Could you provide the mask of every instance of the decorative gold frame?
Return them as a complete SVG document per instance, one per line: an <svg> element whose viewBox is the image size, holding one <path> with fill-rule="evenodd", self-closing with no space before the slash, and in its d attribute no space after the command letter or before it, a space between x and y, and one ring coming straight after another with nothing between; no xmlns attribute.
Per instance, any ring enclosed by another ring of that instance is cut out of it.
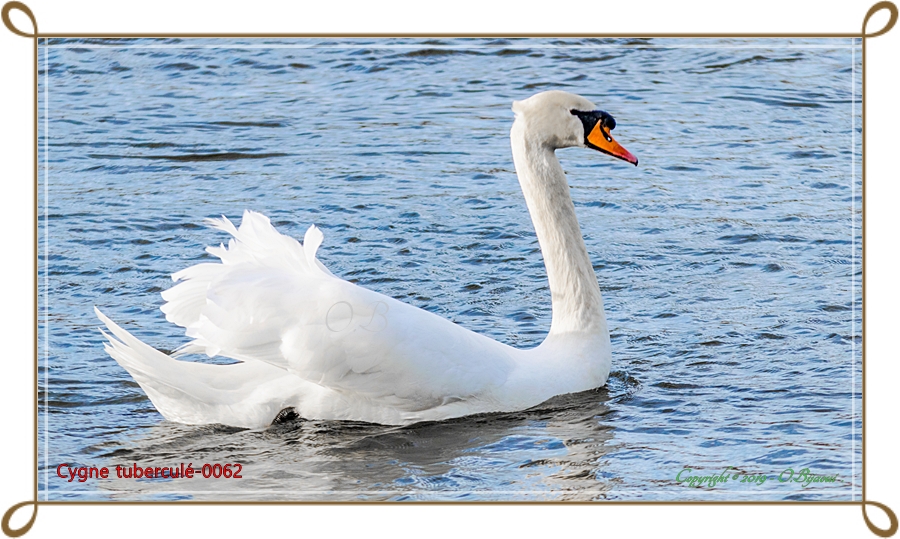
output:
<svg viewBox="0 0 900 539"><path fill-rule="evenodd" d="M893 28L898 18L898 8L891 1L880 1L867 10L860 33L726 33L720 34L640 33L643 38L860 38L862 43L863 63L862 94L863 127L862 192L863 270L862 293L863 297L862 450L862 496L860 501L793 501L685 501L669 502L647 501L615 501L606 503L621 505L847 505L861 507L866 526L879 537L891 537L898 531L898 520L894 512L886 505L869 499L866 494L866 412L866 359L865 330L866 314L865 248L866 160L865 156L866 134L866 73L865 64L867 40L885 34ZM33 260L38 260L38 240L38 161L37 142L38 112L38 40L42 38L286 38L311 37L488 37L507 38L530 37L600 37L609 38L634 37L634 33L623 34L609 33L598 34L570 33L561 34L505 33L482 34L478 33L426 34L413 33L391 34L378 33L328 34L306 33L301 34L279 33L40 33L35 16L29 7L18 1L9 1L2 8L2 21L10 32L33 41L34 61L33 77L34 99L33 117L35 130L33 174L34 205L33 210ZM33 470L34 476L33 499L16 504L9 508L2 517L2 530L8 537L18 537L28 532L34 524L39 506L68 505L307 505L323 504L383 504L392 502L319 502L161 501L143 502L135 501L113 502L79 501L38 501L38 337L36 323L33 335L33 409L34 413L33 448ZM25 525L15 530L9 526L14 512L26 506L33 506L33 513ZM875 526L866 512L870 506L880 508L890 520L886 530ZM880 10L889 11L889 20L881 30L870 32L866 29L870 20ZM13 24L10 15L15 9L28 17L34 27L31 31L20 29ZM37 321L38 289L37 264L33 276L33 305L32 320ZM578 504L598 502L465 502L471 504L530 504L551 503ZM439 504L447 502L413 502L420 504Z"/></svg>

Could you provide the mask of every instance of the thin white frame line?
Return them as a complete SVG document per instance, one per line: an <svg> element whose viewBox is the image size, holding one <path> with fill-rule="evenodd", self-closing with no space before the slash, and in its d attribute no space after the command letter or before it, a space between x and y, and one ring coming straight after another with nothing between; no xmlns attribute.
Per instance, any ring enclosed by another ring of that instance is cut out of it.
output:
<svg viewBox="0 0 900 539"><path fill-rule="evenodd" d="M814 44L804 45L773 45L769 46L753 45L742 46L696 45L654 45L650 44L634 45L621 44L617 45L570 45L549 45L521 46L488 46L484 45L468 46L446 46L428 45L423 48L435 50L469 50L473 49L504 50L544 49L557 50L580 49L619 49L626 48L642 50L667 49L745 49L749 50L762 49L843 49L834 45L818 45ZM279 44L257 45L250 44L244 45L101 45L94 44L84 45L75 44L55 45L45 45L49 48L60 49L229 49L239 50L254 49L304 49L341 50L360 47L375 50L420 50L423 46L401 45L387 45L367 46L371 43L361 43L356 47L349 44L333 45L289 45ZM391 39L390 37L382 38L337 38L315 37L297 37L288 39ZM685 38L655 38L659 39L687 39ZM143 39L166 39L164 38L139 38ZM125 39L139 39L137 38L121 38Z"/></svg>
<svg viewBox="0 0 900 539"><path fill-rule="evenodd" d="M49 384L49 377L50 369L49 362L50 340L49 323L50 319L49 314L50 293L49 284L49 225L48 214L49 192L49 65L49 49L45 47L45 100L44 107L45 117L43 139L44 137L44 228L44 250L45 268L44 283L45 287L44 300L44 336L45 344L44 365L45 369L44 384L45 388L44 398L45 472L45 485L49 487L49 395L50 391ZM45 501L49 501L49 488L45 492Z"/></svg>
<svg viewBox="0 0 900 539"><path fill-rule="evenodd" d="M49 49L221 49L303 49L340 50L354 48L348 45L323 46L267 45L226 46L204 45L133 45L129 46L107 45L95 45L81 46L77 44L49 45L49 38L43 38L45 54L44 151L44 237L45 283L44 326L45 348L44 361L45 369L44 420L45 434L44 471L45 485L49 488L49 403L49 224L48 217L49 181ZM855 304L855 169L855 51L861 46L856 43L856 38L850 38L851 60L851 284L851 313ZM653 49L826 49L840 50L845 47L829 45L733 46L717 46L687 45L681 46L623 45L547 45L520 47L530 49L618 49L623 47ZM854 486L855 476L855 341L852 337L855 333L855 315L851 314L851 466L850 489L851 501L855 501L856 490ZM69 494L131 493L135 491L70 491L45 488L43 492L45 501L49 501L50 492ZM272 491L239 491L197 491L157 492L149 491L144 494L233 493L272 493ZM346 493L398 493L398 491L277 491L281 493L321 493L325 492ZM502 50L515 47L490 47L482 45L475 47L464 47L428 46L434 49L461 50L477 48ZM481 490L460 492L518 493L551 493L568 491L517 491ZM410 45L365 47L372 49L421 49L420 45ZM325 39L390 39L386 36L370 38L320 38ZM578 490L579 493L607 493L613 491L598 491ZM669 493L672 491L654 491L642 490L641 493ZM441 493L457 491L409 491L412 492ZM763 489L756 492L774 492L782 489ZM317 37L308 38L274 38L275 39L321 39ZM164 39L160 38L115 38L120 39ZM733 492L729 490L713 490L709 492ZM752 39L784 39L780 38L747 38ZM654 38L659 39L685 39L681 38Z"/></svg>
<svg viewBox="0 0 900 539"><path fill-rule="evenodd" d="M570 494L605 494L620 493L624 491L606 490L602 491L594 490L543 490L537 491L523 490L434 490L390 491L319 490L281 490L277 491L269 490L221 490L201 491L197 490L179 491L152 491L114 490L110 489L101 491L52 491L62 494L135 494L141 496L161 495L224 494L230 495L249 494L330 494L334 495L373 494L407 495L414 494L480 494L489 493L512 494L557 494L561 495ZM753 492L776 492L822 494L836 494L842 491L826 491L767 489L757 489ZM724 489L712 489L684 486L688 491L694 492L734 494L736 491ZM629 492L663 494L672 494L675 490L637 490ZM65 502L65 499L53 500Z"/></svg>
<svg viewBox="0 0 900 539"><path fill-rule="evenodd" d="M855 49L851 47L851 183L850 187L851 191L851 287L851 366L850 370L851 386L851 484L855 483L855 458L856 454L855 419L856 415L855 404L855 367L856 363L855 336L855 319L856 313L855 290L856 259L855 240L855 207L856 203L855 190L855 153L856 149L855 140L855 82L856 78L855 67ZM853 492L851 501L855 501L855 491Z"/></svg>

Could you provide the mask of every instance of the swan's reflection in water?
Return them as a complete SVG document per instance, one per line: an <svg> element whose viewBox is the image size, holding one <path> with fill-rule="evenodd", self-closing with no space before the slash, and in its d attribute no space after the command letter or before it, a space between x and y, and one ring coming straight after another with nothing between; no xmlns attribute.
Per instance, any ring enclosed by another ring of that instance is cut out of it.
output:
<svg viewBox="0 0 900 539"><path fill-rule="evenodd" d="M607 442L613 437L610 401L627 398L628 388L618 373L612 374L610 387L556 397L534 408L522 412L480 415L446 421L396 427L351 422L291 421L258 432L218 426L192 427L163 422L151 427L134 442L102 455L112 471L116 465L171 466L190 463L197 472L193 479L118 479L97 484L113 499L314 500L342 501L367 500L581 500L602 499L611 482L601 474ZM241 479L203 478L200 472L203 464L242 463Z"/></svg>

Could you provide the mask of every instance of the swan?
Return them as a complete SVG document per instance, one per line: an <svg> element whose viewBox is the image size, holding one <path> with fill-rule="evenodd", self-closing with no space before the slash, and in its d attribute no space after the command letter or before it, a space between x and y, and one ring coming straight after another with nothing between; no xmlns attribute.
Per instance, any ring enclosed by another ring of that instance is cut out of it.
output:
<svg viewBox="0 0 900 539"><path fill-rule="evenodd" d="M552 324L546 339L536 348L520 350L473 332L431 313L343 280L330 272L315 256L324 234L313 224L301 243L276 231L266 216L246 210L238 228L223 216L208 223L231 235L228 245L206 248L220 262L195 264L171 276L177 284L162 293L166 320L183 327L190 341L168 355L140 341L95 308L96 314L106 327L104 349L129 372L165 419L186 424L219 424L260 429L289 416L317 420L352 420L391 425L449 419L477 413L518 411L534 406L554 396L597 388L607 383L611 362L610 340L601 293L578 223L565 174L554 151L566 147L587 147L637 165L639 160L609 136L616 120L583 97L561 91L546 91L512 104L511 144L514 163L544 259L552 300ZM237 360L230 365L215 365L178 359L193 352Z"/></svg>

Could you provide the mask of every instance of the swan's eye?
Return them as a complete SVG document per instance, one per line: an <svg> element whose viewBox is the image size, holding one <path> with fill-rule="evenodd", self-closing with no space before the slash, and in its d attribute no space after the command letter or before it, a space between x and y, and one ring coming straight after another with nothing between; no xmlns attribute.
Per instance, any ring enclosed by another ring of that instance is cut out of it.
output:
<svg viewBox="0 0 900 539"><path fill-rule="evenodd" d="M616 120L608 113L602 110L582 111L573 108L570 113L578 117L582 122L586 139L599 123L599 130L608 142L612 140L608 132L616 127Z"/></svg>

